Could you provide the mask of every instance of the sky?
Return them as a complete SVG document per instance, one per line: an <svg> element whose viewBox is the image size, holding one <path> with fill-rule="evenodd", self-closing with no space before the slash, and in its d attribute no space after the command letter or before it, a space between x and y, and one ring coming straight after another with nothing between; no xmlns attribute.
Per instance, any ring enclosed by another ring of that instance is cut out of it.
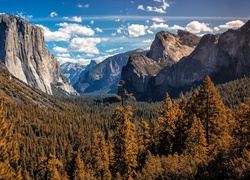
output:
<svg viewBox="0 0 250 180"><path fill-rule="evenodd" d="M149 49L154 39L156 33L160 31L167 31L176 34L179 29L185 30L200 36L208 33L213 34L221 33L241 26L250 19L250 0L0 0L0 13L12 14L20 17L31 23L44 28L45 44L61 64L67 62L77 62L83 64L88 64L92 59L101 61L110 56L139 48L144 49Z"/></svg>

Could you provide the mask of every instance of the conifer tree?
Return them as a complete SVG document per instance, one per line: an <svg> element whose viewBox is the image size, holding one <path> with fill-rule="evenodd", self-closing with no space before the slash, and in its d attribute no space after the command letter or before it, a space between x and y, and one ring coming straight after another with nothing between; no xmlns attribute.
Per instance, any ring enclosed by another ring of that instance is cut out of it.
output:
<svg viewBox="0 0 250 180"><path fill-rule="evenodd" d="M84 167L85 168L83 160L81 158L81 152L78 150L74 160L73 159L74 165L72 166L74 166L73 170L72 179L75 180L83 180L87 179L85 177L85 171Z"/></svg>
<svg viewBox="0 0 250 180"><path fill-rule="evenodd" d="M186 140L186 145L185 154L190 155L191 155L192 159L197 163L195 164L200 164L202 163L203 165L207 164L207 142L205 136L205 131L201 122L198 117L197 119L195 115L194 114L193 121L191 128L188 131L188 136Z"/></svg>
<svg viewBox="0 0 250 180"><path fill-rule="evenodd" d="M113 136L113 140L114 146L113 144L114 160L113 158L114 163L112 166L113 177L114 176L115 178L118 172L123 178L128 179L128 178L136 176L136 169L138 165L137 160L138 149L136 135L136 129L135 125L131 122L133 113L132 112L132 107L127 103L129 102L125 102L125 105L119 106L116 108L113 117L114 122L115 120L115 131Z"/></svg>
<svg viewBox="0 0 250 180"><path fill-rule="evenodd" d="M105 180L110 180L111 178L111 174L109 170L109 160L107 147L105 141L104 136L102 132L98 132L94 134L93 147L92 145L93 150L94 166L94 168L96 172L96 176L98 179Z"/></svg>
<svg viewBox="0 0 250 180"><path fill-rule="evenodd" d="M0 103L0 179L6 180L8 179L12 180L16 179L17 180L22 179L21 170L21 169L18 165L19 155L17 151L18 150L18 146L13 140L12 128L10 124L9 125L5 118L6 116L3 107L3 103Z"/></svg>
<svg viewBox="0 0 250 180"><path fill-rule="evenodd" d="M175 124L178 118L179 111L178 104L173 101L169 96L167 92L166 94L166 97L164 103L163 101L162 109L159 115L159 133L158 131L159 137L159 150L158 150L160 154L165 154L173 153L173 149L172 149L174 144L175 134L176 127Z"/></svg>
<svg viewBox="0 0 250 180"><path fill-rule="evenodd" d="M45 179L50 180L61 180L61 176L58 169L63 167L63 165L60 160L57 159L55 155L49 154L48 157L44 157L40 158L37 170L36 179L41 179L41 180Z"/></svg>
<svg viewBox="0 0 250 180"><path fill-rule="evenodd" d="M204 127L205 131L205 136L209 147L208 154L212 157L216 156L220 150L228 148L231 138L229 134L229 131L227 119L227 112L225 107L216 88L210 78L207 76L202 83L197 91L194 92L187 106L187 111L190 115L195 114L201 121Z"/></svg>

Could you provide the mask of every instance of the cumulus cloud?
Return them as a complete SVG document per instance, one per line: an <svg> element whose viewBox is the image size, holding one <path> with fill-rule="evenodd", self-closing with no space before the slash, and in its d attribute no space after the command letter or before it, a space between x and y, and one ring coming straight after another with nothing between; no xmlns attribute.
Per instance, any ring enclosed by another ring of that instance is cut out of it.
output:
<svg viewBox="0 0 250 180"><path fill-rule="evenodd" d="M153 21L157 22L162 23L166 21L162 18L156 17L151 19L153 20L151 21Z"/></svg>
<svg viewBox="0 0 250 180"><path fill-rule="evenodd" d="M68 53L59 53L55 56L60 57L70 57L70 54Z"/></svg>
<svg viewBox="0 0 250 180"><path fill-rule="evenodd" d="M59 15L55 12L51 12L50 14L50 18L51 16L52 18L57 16Z"/></svg>
<svg viewBox="0 0 250 180"><path fill-rule="evenodd" d="M123 50L123 47L119 47L121 48L115 48L107 50L106 51L107 53L111 53L115 51L122 50Z"/></svg>
<svg viewBox="0 0 250 180"><path fill-rule="evenodd" d="M53 31L55 32L50 31L50 29L42 25L36 25L44 29L44 33L45 41L69 41L70 37L71 37L70 34L66 33L68 32L57 31Z"/></svg>
<svg viewBox="0 0 250 180"><path fill-rule="evenodd" d="M74 16L72 17L63 17L64 19L69 21L76 22L82 22L82 17L78 16L80 17Z"/></svg>
<svg viewBox="0 0 250 180"><path fill-rule="evenodd" d="M187 25L185 29L186 30L192 33L196 33L207 32L213 32L213 30L208 26L210 25L206 23L202 23L197 21L193 21L188 24Z"/></svg>
<svg viewBox="0 0 250 180"><path fill-rule="evenodd" d="M104 31L98 27L96 28L95 29L96 32L100 32L100 33Z"/></svg>
<svg viewBox="0 0 250 180"><path fill-rule="evenodd" d="M169 30L171 28L166 24L162 23L156 24L158 23L152 23L154 24L150 26L150 29L156 30L161 29Z"/></svg>
<svg viewBox="0 0 250 180"><path fill-rule="evenodd" d="M82 52L90 54L99 54L99 51L97 47L95 46L98 44L103 40L100 38L82 38L76 37L78 38L73 38L70 43L69 48L70 51L77 52Z"/></svg>
<svg viewBox="0 0 250 180"><path fill-rule="evenodd" d="M137 24L133 24L129 26L128 27L128 32L131 37L136 37L141 36L146 34L146 30L148 29L148 26L141 25Z"/></svg>
<svg viewBox="0 0 250 180"><path fill-rule="evenodd" d="M31 20L33 17L33 15L25 15L25 13L21 12L17 12L17 16L27 21Z"/></svg>
<svg viewBox="0 0 250 180"><path fill-rule="evenodd" d="M64 47L55 46L57 47L53 47L53 51L57 52L58 53L67 53L68 52L67 48L62 48Z"/></svg>
<svg viewBox="0 0 250 180"><path fill-rule="evenodd" d="M60 23L56 25L63 27L61 29L60 27L58 31L69 34L85 35L86 36L94 36L95 33L94 32L91 28L77 24L73 23L71 24L64 22L65 23Z"/></svg>
<svg viewBox="0 0 250 180"><path fill-rule="evenodd" d="M92 20L91 19L90 24L94 24L94 20Z"/></svg>
<svg viewBox="0 0 250 180"><path fill-rule="evenodd" d="M245 23L243 21L239 20L233 20L235 21L230 21L226 23L223 25L219 25L218 28L221 29L235 29L240 27L244 25Z"/></svg>
<svg viewBox="0 0 250 180"><path fill-rule="evenodd" d="M139 5L137 9L140 10L144 10L152 12L162 13L166 13L167 8L170 7L169 3L166 2L166 0L155 0L155 2L162 3L162 5L158 6L148 6L147 5L146 10L143 5Z"/></svg>
<svg viewBox="0 0 250 180"><path fill-rule="evenodd" d="M145 10L144 6L143 5L139 5L137 9L140 10Z"/></svg>

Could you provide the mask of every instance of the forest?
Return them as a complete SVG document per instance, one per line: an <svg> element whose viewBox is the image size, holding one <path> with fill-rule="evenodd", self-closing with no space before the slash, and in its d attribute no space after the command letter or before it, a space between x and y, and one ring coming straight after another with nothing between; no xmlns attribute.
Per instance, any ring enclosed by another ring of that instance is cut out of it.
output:
<svg viewBox="0 0 250 180"><path fill-rule="evenodd" d="M123 94L117 97L119 102L111 102L102 97L62 97L28 98L40 93L35 91L29 92L19 84L11 84L9 79L1 75L0 92L0 179L6 180L13 179L22 180L39 179L58 180L56 179L85 180L97 179L104 180L118 179L125 180L129 179L142 180L181 179L250 179L250 78L246 77L224 84L215 86L209 77L206 77L199 87L186 94L181 93L179 99L172 99L166 92L166 98L161 102L137 102L130 94Z"/></svg>

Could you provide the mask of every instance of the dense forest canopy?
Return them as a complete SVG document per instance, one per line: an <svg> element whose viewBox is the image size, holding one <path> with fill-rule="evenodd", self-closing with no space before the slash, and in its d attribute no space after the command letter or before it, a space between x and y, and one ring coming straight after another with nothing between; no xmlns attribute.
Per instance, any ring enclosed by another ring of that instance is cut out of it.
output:
<svg viewBox="0 0 250 180"><path fill-rule="evenodd" d="M181 94L179 99L172 99L167 93L164 101L155 103L137 102L131 97L120 97L123 102L109 102L108 98L66 97L56 99L42 94L35 90L31 91L16 81L2 75L0 96L1 100L0 113L0 179L246 179L250 177L250 93L249 76L221 85L215 86L209 77L206 77L201 85L188 94Z"/></svg>

